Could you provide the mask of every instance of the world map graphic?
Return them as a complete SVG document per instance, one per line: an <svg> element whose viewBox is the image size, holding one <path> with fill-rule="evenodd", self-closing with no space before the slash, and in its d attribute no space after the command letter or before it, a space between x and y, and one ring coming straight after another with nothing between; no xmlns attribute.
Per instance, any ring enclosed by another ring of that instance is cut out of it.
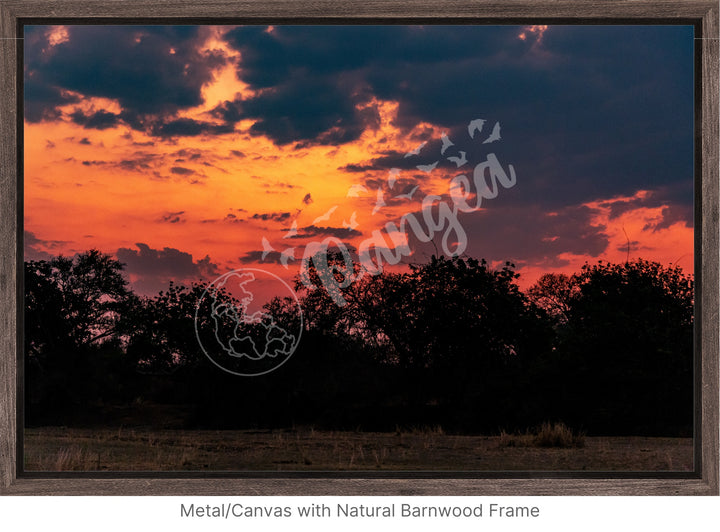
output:
<svg viewBox="0 0 720 532"><path fill-rule="evenodd" d="M288 360L298 345L302 331L302 312L294 292L283 280L268 272L257 269L239 269L227 273L219 277L208 286L198 303L195 324L198 340L203 351L211 361L225 371L243 376L262 375L277 368ZM287 303L282 316L275 316L265 307L252 311L252 306L261 283L266 292L269 286L276 295Z"/></svg>

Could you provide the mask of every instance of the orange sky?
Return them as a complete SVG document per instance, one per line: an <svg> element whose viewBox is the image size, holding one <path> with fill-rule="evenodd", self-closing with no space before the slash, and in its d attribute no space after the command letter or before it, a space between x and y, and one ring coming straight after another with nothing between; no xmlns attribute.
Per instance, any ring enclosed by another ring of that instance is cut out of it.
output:
<svg viewBox="0 0 720 532"><path fill-rule="evenodd" d="M143 243L155 250L174 249L191 254L195 263L207 256L216 267L215 275L250 264L239 261L246 252L263 249L263 237L276 251L290 253L300 260L304 243L325 238L284 239L294 222L300 228L311 226L355 229L363 234L345 239L347 243L356 247L375 230L407 213L418 211L425 195L448 193L448 170L398 172L396 187L389 188L387 169L369 169L363 173L342 170L348 165L362 165L391 151L408 152L419 145L419 138L439 139L446 130L443 124L421 122L408 131L396 125L399 101L373 99L362 105L372 107L380 120L364 130L358 139L338 146L289 144L278 147L269 137L249 132L255 120L240 120L232 133L158 139L124 124L102 130L90 130L66 118L73 110L121 112L119 101L77 94L80 102L61 107L62 118L25 124L24 137L25 230L39 239L35 251L68 255L95 247L108 254ZM693 229L681 221L658 227L663 218L663 206L631 208L618 216L611 216L611 205L644 198L650 191L639 189L631 196L600 197L582 204L592 211L592 224L601 228L610 243L601 255L563 253L556 257L567 264L550 266L542 262L522 264L522 252L518 249L520 284L525 288L546 271L576 272L588 260L625 261L630 239L630 259L640 257L693 270ZM230 61L214 71L213 79L202 87L203 104L180 111L178 117L214 122L210 111L223 101L252 97L254 91L235 75L236 65ZM299 271L297 259L286 268L276 263L257 263L252 267L260 267L289 280ZM238 60L238 54L219 38L216 31L208 31L205 46ZM51 46L61 45L67 37L61 28L52 30L48 38ZM387 204L374 213L379 191L366 185L375 178ZM390 199L419 181L420 185L411 199ZM521 32L517 39L542 39L546 29ZM435 249L429 243L413 255L421 260ZM517 187L532 176L518 170ZM488 199L483 209L502 208ZM513 188L501 188L498 195L512 195ZM513 138L513 131L503 131L503 140ZM550 234L542 237L548 241L558 237ZM464 166L464 173L472 172L472 166ZM514 161L500 160L505 167Z"/></svg>

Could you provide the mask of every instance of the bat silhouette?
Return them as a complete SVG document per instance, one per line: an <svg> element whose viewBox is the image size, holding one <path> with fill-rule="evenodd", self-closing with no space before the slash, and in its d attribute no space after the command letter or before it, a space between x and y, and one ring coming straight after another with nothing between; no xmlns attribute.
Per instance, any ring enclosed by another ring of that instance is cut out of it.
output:
<svg viewBox="0 0 720 532"><path fill-rule="evenodd" d="M428 142L422 142L418 147L405 154L404 157L405 158L409 157L413 155L419 155L419 154L422 149L427 143Z"/></svg>
<svg viewBox="0 0 720 532"><path fill-rule="evenodd" d="M414 187L407 193L395 196L396 199L411 199L413 195L419 187L417 185Z"/></svg>
<svg viewBox="0 0 720 532"><path fill-rule="evenodd" d="M380 187L377 191L377 198L375 206L372 212L372 215L375 215L380 209L386 205L383 192L381 188Z"/></svg>
<svg viewBox="0 0 720 532"><path fill-rule="evenodd" d="M353 230L359 225L356 218L356 212L353 212L350 218L350 222L344 221L343 220L342 226L345 228Z"/></svg>
<svg viewBox="0 0 720 532"><path fill-rule="evenodd" d="M483 144L490 143L501 139L500 132L500 124L501 123L497 122L494 126L493 130L489 137L484 141L483 140Z"/></svg>
<svg viewBox="0 0 720 532"><path fill-rule="evenodd" d="M469 123L468 128L469 137L474 138L475 131L480 132L482 129L486 121L482 119L474 119Z"/></svg>
<svg viewBox="0 0 720 532"><path fill-rule="evenodd" d="M434 170L437 165L438 165L439 161L437 161L433 163L428 165L417 165L416 167L420 170L424 172L429 173Z"/></svg>
<svg viewBox="0 0 720 532"><path fill-rule="evenodd" d="M361 185L353 184L349 189L347 193L347 197L357 197L361 194L359 193L367 192L367 188L365 186Z"/></svg>
<svg viewBox="0 0 720 532"><path fill-rule="evenodd" d="M337 208L338 206L336 205L331 208L324 214L314 219L311 225L316 225L321 222L329 220L332 214Z"/></svg>
<svg viewBox="0 0 720 532"><path fill-rule="evenodd" d="M393 188L395 183L397 179L397 175L399 174L400 170L397 168L393 168L389 171L388 182L388 187Z"/></svg>
<svg viewBox="0 0 720 532"><path fill-rule="evenodd" d="M287 269L289 260L295 260L295 249L294 247L292 248L288 248L281 253L280 257L280 261L283 266Z"/></svg>
<svg viewBox="0 0 720 532"><path fill-rule="evenodd" d="M452 162L456 164L458 168L462 166L467 163L466 155L466 151L459 151L460 155L460 157L448 157L447 159Z"/></svg>
<svg viewBox="0 0 720 532"><path fill-rule="evenodd" d="M443 132L441 136L442 143L441 150L441 155L443 155L447 149L448 148L452 146L454 146L454 144L444 132Z"/></svg>
<svg viewBox="0 0 720 532"><path fill-rule="evenodd" d="M284 238L289 238L294 236L298 234L297 227L297 221L293 221L291 228L288 231L283 237Z"/></svg>
<svg viewBox="0 0 720 532"><path fill-rule="evenodd" d="M275 250L270 244L267 238L263 237L262 239L263 251L261 258L261 260L264 260L269 253L275 251Z"/></svg>

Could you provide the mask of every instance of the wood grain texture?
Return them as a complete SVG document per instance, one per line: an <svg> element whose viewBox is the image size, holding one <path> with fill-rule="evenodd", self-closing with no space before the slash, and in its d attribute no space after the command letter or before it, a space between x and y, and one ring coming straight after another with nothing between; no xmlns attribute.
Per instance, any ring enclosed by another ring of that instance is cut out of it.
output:
<svg viewBox="0 0 720 532"><path fill-rule="evenodd" d="M699 401L700 411L702 450L702 476L714 490L718 495L718 474L720 450L719 443L719 393L720 371L719 367L720 323L719 305L720 301L719 273L720 269L720 226L718 222L720 202L720 153L720 73L719 6L717 1L703 18L702 33L702 73L701 130L702 220L702 251L701 354L700 368L701 374L701 396Z"/></svg>
<svg viewBox="0 0 720 532"><path fill-rule="evenodd" d="M45 480L18 479L4 493L8 495L186 495L269 496L292 495L317 496L361 495L374 496L406 496L410 495L431 496L444 495L481 496L610 495L704 495L713 494L703 480L688 480L582 479L559 480L543 479L434 479L207 479L79 479Z"/></svg>
<svg viewBox="0 0 720 532"><path fill-rule="evenodd" d="M16 225L17 193L16 148L16 76L17 68L14 20L7 12L5 5L0 5L0 46L0 59L2 66L0 77L0 301L0 404L0 489L9 485L16 478L16 437L17 433L16 416L16 385L17 381L16 364L16 248L17 229Z"/></svg>
<svg viewBox="0 0 720 532"><path fill-rule="evenodd" d="M406 0L402 1L366 0L359 2L328 0L264 0L260 1L210 0L201 2L191 0L2 0L17 17L211 17L300 18L304 17L325 18L409 18L447 19L469 17L509 18L514 17L563 17L574 18L583 17L604 18L613 17L636 18L702 18L708 10L709 0L596 0L587 1L569 0Z"/></svg>
<svg viewBox="0 0 720 532"><path fill-rule="evenodd" d="M718 413L720 372L718 363L720 320L718 299L720 258L719 233L718 118L719 93L718 0L666 0L544 1L426 0L343 2L324 0L297 2L290 0L239 1L229 0L29 0L0 0L0 61L2 66L0 81L0 297L0 493L10 495L579 495L718 495L719 420ZM208 478L78 478L70 475L56 479L17 478L16 465L17 410L16 313L17 162L16 157L16 25L19 18L68 19L154 18L163 19L194 18L196 22L274 19L335 22L368 19L395 21L422 19L445 22L473 19L523 19L537 21L571 22L598 19L667 19L702 22L701 60L702 96L700 103L699 145L701 149L701 233L699 239L702 249L701 278L701 357L698 361L697 406L702 478L612 479L595 478L457 479L318 479L278 478L268 479Z"/></svg>

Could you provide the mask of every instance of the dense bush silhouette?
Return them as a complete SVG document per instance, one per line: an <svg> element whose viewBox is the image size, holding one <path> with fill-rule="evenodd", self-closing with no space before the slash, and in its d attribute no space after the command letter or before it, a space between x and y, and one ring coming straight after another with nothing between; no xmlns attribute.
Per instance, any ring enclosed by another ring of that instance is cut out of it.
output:
<svg viewBox="0 0 720 532"><path fill-rule="evenodd" d="M75 257L26 262L24 329L27 423L112 423L111 408L140 409L151 403L172 403L185 412L184 425L199 428L272 428L303 424L336 429L393 430L397 427L439 425L456 432L516 431L554 419L594 434L690 434L692 429L693 371L693 280L679 269L641 260L625 263L587 265L576 275L547 274L524 294L519 288L512 263L493 270L483 259L434 257L426 264L410 266L406 272L365 275L352 283L345 280L360 273L360 267L332 254L312 262L295 286L304 315L304 334L293 357L275 371L256 378L240 378L221 371L202 353L194 334L195 310L207 284L173 285L153 297L137 296L126 286L121 263L92 249ZM274 299L265 308L282 324L297 323L293 300ZM336 292L325 291L315 264L329 264Z"/></svg>
<svg viewBox="0 0 720 532"><path fill-rule="evenodd" d="M111 390L120 391L119 385L107 387L109 383L128 374L119 340L121 316L127 312L131 294L121 273L122 265L117 261L92 249L73 258L59 257L48 260L26 262L24 268L25 310L23 318L24 330L25 364L29 406L38 405L51 411L59 409L71 410L92 400L111 399Z"/></svg>
<svg viewBox="0 0 720 532"><path fill-rule="evenodd" d="M583 420L597 431L612 432L658 433L671 428L688 431L692 423L693 331L693 281L678 268L665 268L656 263L639 260L622 264L599 263L585 266L572 280L576 288L567 299L568 319L560 332L555 365L558 369L563 391L562 417L573 423Z"/></svg>

